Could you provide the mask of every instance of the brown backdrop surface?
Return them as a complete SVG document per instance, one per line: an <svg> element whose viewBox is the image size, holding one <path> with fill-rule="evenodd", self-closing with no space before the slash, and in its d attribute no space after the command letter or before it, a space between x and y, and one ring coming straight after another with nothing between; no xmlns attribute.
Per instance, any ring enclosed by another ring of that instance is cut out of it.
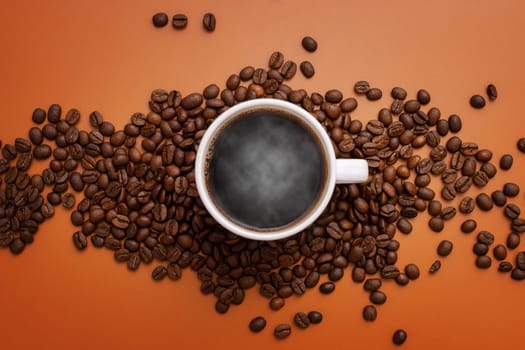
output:
<svg viewBox="0 0 525 350"><path fill-rule="evenodd" d="M191 93L215 81L223 86L227 77L247 64L265 68L268 55L276 49L295 61L312 60L318 73L309 81L298 75L289 85L323 93L330 88L338 88L351 97L353 82L364 79L383 89L385 98L373 104L358 96L360 105L351 117L366 121L390 103L389 91L393 85L404 86L412 97L421 86L432 92L432 105L439 106L445 116L456 112L464 118L461 137L493 150L496 159L509 150L516 156L512 173L501 172L486 190L492 191L507 181L523 182L525 156L516 152L515 141L525 134L522 112L525 74L523 3L519 1L273 1L169 1L70 1L62 0L36 1L22 0L5 3L0 14L1 139L7 143L28 132L32 108L58 102L66 109L77 106L83 114L83 126L90 111L97 109L121 128L133 112L146 110L150 90L160 87ZM245 303L223 316L214 313L214 298L200 295L195 274L187 269L179 282L152 282L150 275L152 267L142 267L136 274L115 263L110 251L91 248L79 253L72 247L71 234L74 230L64 209L59 208L54 218L42 226L34 242L21 256L14 257L5 250L0 250L0 348L5 349L102 349L179 347L249 348L356 348L369 344L374 348L392 348L390 337L395 328L404 327L410 334L404 349L488 349L498 345L520 348L525 317L524 286L495 271L477 271L471 249L475 235L462 235L458 230L463 214L450 221L441 235L429 232L426 215L417 219L412 235L398 237L401 242L399 267L413 261L421 266L422 278L404 288L385 282L388 303L378 308L378 320L370 325L361 320L361 311L368 299L361 286L351 283L348 272L332 296L322 296L315 290L300 298L292 298L279 313L270 311L265 300L254 290L249 290ZM295 311L321 310L325 316L323 323L304 331L294 328L292 336L282 343L274 340L270 331L276 323L288 322ZM151 26L151 15L161 9L171 15L181 11L191 18L187 30L176 32L170 27L156 29ZM510 230L499 209L487 214L474 213L479 228L493 231L501 244ZM488 81L497 85L501 97L480 112L468 106L469 95L483 92ZM436 257L435 248L440 239L452 239L456 246L437 275L429 276L426 269ZM251 335L247 329L248 320L260 313L268 319L268 329L260 335ZM209 10L217 15L217 30L212 34L202 31L201 16ZM316 37L320 46L315 54L304 52L299 43L305 33ZM522 192L514 202L524 205Z"/></svg>

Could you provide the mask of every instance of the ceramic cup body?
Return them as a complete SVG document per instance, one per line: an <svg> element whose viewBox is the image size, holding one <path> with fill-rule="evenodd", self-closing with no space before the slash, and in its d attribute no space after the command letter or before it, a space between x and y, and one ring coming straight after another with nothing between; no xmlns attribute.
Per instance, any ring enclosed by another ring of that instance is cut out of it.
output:
<svg viewBox="0 0 525 350"><path fill-rule="evenodd" d="M208 128L200 143L196 157L195 172L196 185L202 202L213 218L226 229L238 235L249 239L270 241L285 238L295 234L303 230L313 223L322 213L331 199L336 183L360 183L368 181L368 165L365 159L336 159L331 140L322 125L307 111L291 103L275 99L255 99L240 103L222 113ZM323 153L325 160L325 175L320 194L315 202L308 212L299 219L289 224L278 228L262 229L251 228L236 222L223 213L212 198L207 179L208 163L213 154L214 142L227 125L233 120L254 111L270 111L279 112L296 117L316 139Z"/></svg>

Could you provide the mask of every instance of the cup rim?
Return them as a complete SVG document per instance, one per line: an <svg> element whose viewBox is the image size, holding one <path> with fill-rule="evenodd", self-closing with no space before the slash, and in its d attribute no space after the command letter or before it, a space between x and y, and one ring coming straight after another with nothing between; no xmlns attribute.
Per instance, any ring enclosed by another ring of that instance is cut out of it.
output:
<svg viewBox="0 0 525 350"><path fill-rule="evenodd" d="M195 179L198 192L202 202L212 217L224 228L238 235L249 239L266 241L282 239L300 232L312 224L322 213L330 201L336 182L335 176L336 172L335 153L330 139L326 131L314 116L305 110L289 102L270 98L260 98L239 103L225 111L211 123L200 142L195 161ZM305 120L317 135L321 143L327 159L327 172L324 191L309 215L292 225L288 225L283 228L265 232L256 231L240 225L229 219L217 208L210 196L206 183L204 171L204 164L210 143L223 124L245 110L265 108L275 108L298 116Z"/></svg>

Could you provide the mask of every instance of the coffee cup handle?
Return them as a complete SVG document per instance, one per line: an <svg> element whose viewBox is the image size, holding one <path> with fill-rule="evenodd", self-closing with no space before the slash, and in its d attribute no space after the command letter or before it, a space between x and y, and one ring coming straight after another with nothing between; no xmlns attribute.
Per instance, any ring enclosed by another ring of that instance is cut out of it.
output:
<svg viewBox="0 0 525 350"><path fill-rule="evenodd" d="M361 183L368 181L368 164L366 160L362 159L336 159L336 184Z"/></svg>

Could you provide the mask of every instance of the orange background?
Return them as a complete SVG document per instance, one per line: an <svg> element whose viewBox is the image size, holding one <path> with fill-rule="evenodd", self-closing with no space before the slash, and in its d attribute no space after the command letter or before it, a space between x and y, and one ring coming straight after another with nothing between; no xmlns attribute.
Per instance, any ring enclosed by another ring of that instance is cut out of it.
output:
<svg viewBox="0 0 525 350"><path fill-rule="evenodd" d="M496 161L505 152L513 152L516 164L510 173L501 172L485 190L494 190L507 181L522 179L525 171L525 156L516 152L515 141L524 133L523 118L525 71L523 3L519 1L316 1L152 0L116 1L21 0L5 2L0 14L1 138L5 143L27 133L33 108L59 102L65 110L75 106L82 111L84 127L90 111L97 109L120 128L135 111L146 111L150 91L158 87L181 90L184 94L201 90L211 82L225 82L227 77L247 64L265 68L269 54L276 49L295 61L312 60L318 73L309 81L298 74L289 85L323 93L334 86L350 97L354 81L364 79L383 89L385 99L372 103L358 96L360 105L352 117L367 121L390 102L389 91L395 84L407 88L411 97L422 86L432 93L432 105L439 106L444 116L457 112L464 120L461 137L494 150ZM180 282L152 282L150 274L153 267L143 267L135 274L114 262L111 251L91 248L77 253L72 244L68 214L60 207L54 219L42 225L34 243L16 258L5 250L0 250L0 349L82 349L223 348L280 349L325 347L330 349L357 348L368 344L373 348L393 348L390 337L396 328L407 329L409 336L404 349L458 349L521 348L525 318L524 285L498 273L494 267L489 271L476 270L471 248L476 236L460 234L459 227L464 215L457 215L440 235L429 232L426 215L417 219L412 235L396 237L401 241L399 267L413 261L421 266L422 277L405 288L385 282L388 303L378 308L378 321L367 324L361 318L362 307L369 301L361 286L351 282L348 271L332 296L321 296L316 289L299 298L291 298L280 312L272 312L254 288L248 292L246 301L223 316L214 312L214 297L201 296L194 273L186 269ZM289 322L294 312L314 309L324 312L324 322L305 331L294 328L292 336L284 342L275 341L271 331L277 323ZM191 18L187 30L175 32L172 28L154 29L150 17L160 9L170 14L184 12ZM474 213L479 229L492 230L501 244L510 230L499 209L487 214ZM498 86L499 99L479 112L468 106L469 95L483 92L488 81ZM442 271L431 277L425 272L436 257L436 244L445 238L455 241L454 253L443 261ZM254 336L246 329L250 319L259 314L268 318L267 330ZM217 14L217 30L207 34L201 27L202 15L209 10ZM300 39L308 33L319 41L319 50L311 55L301 48ZM513 201L525 209L522 193Z"/></svg>

